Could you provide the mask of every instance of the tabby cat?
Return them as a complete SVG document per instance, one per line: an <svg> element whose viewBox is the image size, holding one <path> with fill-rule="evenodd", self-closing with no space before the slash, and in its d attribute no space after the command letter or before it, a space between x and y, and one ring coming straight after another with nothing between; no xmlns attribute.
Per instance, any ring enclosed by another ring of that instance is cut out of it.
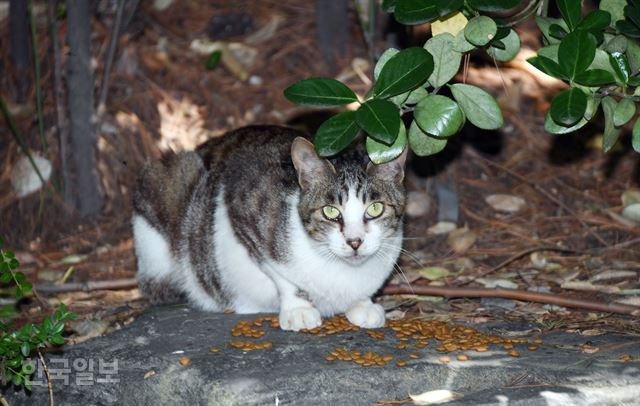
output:
<svg viewBox="0 0 640 406"><path fill-rule="evenodd" d="M196 307L213 311L231 309L238 313L278 312L281 329L296 331L318 327L324 317L344 312L351 323L368 329L384 326L385 313L381 305L371 302L371 296L379 290L392 271L401 248L405 191L403 185L405 152L393 161L378 165L371 164L362 148L356 148L329 160L320 158L311 143L299 131L275 126L254 126L240 129L209 141L196 150L166 157L161 161L145 164L134 197L133 232L138 265L137 277L142 291L153 303L186 300Z"/></svg>

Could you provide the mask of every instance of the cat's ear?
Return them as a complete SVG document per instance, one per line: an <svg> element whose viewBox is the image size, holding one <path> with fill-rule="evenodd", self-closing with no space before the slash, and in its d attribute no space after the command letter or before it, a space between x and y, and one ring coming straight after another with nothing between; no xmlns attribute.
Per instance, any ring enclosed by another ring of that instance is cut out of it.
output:
<svg viewBox="0 0 640 406"><path fill-rule="evenodd" d="M309 141L302 137L297 137L293 142L291 148L291 155L294 166L298 174L298 182L303 189L307 188L315 181L319 178L328 176L335 173L335 168L325 159L320 158L316 153L314 145Z"/></svg>
<svg viewBox="0 0 640 406"><path fill-rule="evenodd" d="M366 171L368 175L377 177L387 181L391 181L401 183L404 178L404 169L409 147L407 145L401 154L393 160L388 162L376 165L371 162L367 165Z"/></svg>

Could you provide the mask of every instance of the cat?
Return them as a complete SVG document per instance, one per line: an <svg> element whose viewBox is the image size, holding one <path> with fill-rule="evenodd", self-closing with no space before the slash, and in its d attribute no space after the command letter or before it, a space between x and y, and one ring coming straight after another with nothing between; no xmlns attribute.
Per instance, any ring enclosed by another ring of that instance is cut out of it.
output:
<svg viewBox="0 0 640 406"><path fill-rule="evenodd" d="M285 330L311 329L320 325L323 318L343 312L352 324L365 328L381 328L385 322L384 308L370 300L391 274L401 249L405 200L403 181L406 150L393 161L377 165L371 164L363 148L353 148L331 159L321 159L305 135L297 130L274 126L253 126L239 129L207 142L194 151L180 153L144 165L134 194L133 231L140 289L153 303L187 301L197 308L213 311L230 309L238 313L279 312L279 326Z"/></svg>

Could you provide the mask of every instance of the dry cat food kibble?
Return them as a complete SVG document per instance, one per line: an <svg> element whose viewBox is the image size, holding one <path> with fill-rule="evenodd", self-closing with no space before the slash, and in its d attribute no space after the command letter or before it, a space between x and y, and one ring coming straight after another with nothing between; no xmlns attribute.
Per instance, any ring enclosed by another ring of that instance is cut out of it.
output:
<svg viewBox="0 0 640 406"><path fill-rule="evenodd" d="M439 321L413 318L401 320L388 320L384 329L363 330L367 336L375 340L386 341L397 340L394 347L400 350L421 349L428 347L432 339L438 340L435 351L441 353L449 353L460 351L488 352L492 344L499 345L506 350L512 350L507 354L512 357L521 356L518 351L513 350L515 344L527 344L528 350L535 351L543 341L540 337L530 340L537 345L530 344L529 340L520 338L507 338L486 334L472 328ZM383 366L394 360L393 355L383 355L375 352L351 350L339 347L324 357L327 362L339 361L352 362L364 367ZM265 327L279 328L278 316L260 316L254 320L241 320L231 330L231 335L235 337L258 338L263 337L266 333ZM324 321L322 325L312 329L304 329L299 332L321 337L350 332L358 332L360 328L351 324L344 316L336 316ZM272 342L230 341L229 346L246 351L271 348ZM413 359L421 358L424 354L408 351L407 357ZM470 356L458 353L455 358L459 361L468 361ZM406 366L408 361L396 359L396 366ZM442 355L438 360L443 363L450 363L450 358ZM390 330L394 333L390 339L385 333ZM218 348L212 348L210 352L218 352Z"/></svg>

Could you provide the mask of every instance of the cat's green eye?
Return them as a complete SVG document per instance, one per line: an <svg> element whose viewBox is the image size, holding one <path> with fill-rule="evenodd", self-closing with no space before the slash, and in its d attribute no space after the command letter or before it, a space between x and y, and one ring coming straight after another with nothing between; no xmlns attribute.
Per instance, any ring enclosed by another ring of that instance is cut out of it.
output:
<svg viewBox="0 0 640 406"><path fill-rule="evenodd" d="M381 216L384 211L384 204L381 202L375 202L373 203L367 207L366 212L366 217L372 219Z"/></svg>
<svg viewBox="0 0 640 406"><path fill-rule="evenodd" d="M327 205L322 208L323 215L328 219L331 220L335 220L339 218L341 214L341 213L336 207L329 205Z"/></svg>

